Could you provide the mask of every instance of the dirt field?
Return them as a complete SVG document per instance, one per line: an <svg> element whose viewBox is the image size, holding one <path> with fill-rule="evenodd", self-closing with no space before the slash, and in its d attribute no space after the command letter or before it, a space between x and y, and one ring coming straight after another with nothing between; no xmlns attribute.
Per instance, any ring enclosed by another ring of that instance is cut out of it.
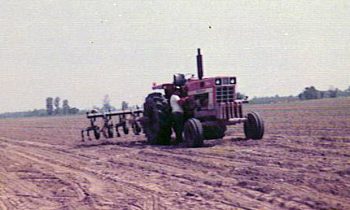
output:
<svg viewBox="0 0 350 210"><path fill-rule="evenodd" d="M292 103L288 104L246 106L257 111L265 118L266 133L262 141L243 140L242 125L228 130L228 136L221 140L208 141L204 148L189 149L176 146L152 146L146 144L144 136L132 136L105 140L80 142L80 129L88 125L88 121L81 117L33 118L0 120L0 209L225 209L350 209L350 99L335 99Z"/></svg>

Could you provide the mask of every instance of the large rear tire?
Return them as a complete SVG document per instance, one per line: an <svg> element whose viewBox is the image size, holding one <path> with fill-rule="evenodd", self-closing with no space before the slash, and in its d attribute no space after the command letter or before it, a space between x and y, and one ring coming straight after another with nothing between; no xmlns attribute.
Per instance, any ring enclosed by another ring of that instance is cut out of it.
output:
<svg viewBox="0 0 350 210"><path fill-rule="evenodd" d="M263 138L264 132L264 123L262 119L258 113L254 112L251 112L247 114L247 120L244 124L244 132L247 139L251 139L258 140Z"/></svg>
<svg viewBox="0 0 350 210"><path fill-rule="evenodd" d="M187 147L201 147L203 144L203 128L201 123L198 119L192 118L188 120L187 120L184 126L184 139Z"/></svg>
<svg viewBox="0 0 350 210"><path fill-rule="evenodd" d="M146 136L149 143L152 144L169 144L171 136L172 131L171 130L171 112L169 104L166 98L160 93L150 93L146 98L144 105L144 119L142 124L144 132Z"/></svg>

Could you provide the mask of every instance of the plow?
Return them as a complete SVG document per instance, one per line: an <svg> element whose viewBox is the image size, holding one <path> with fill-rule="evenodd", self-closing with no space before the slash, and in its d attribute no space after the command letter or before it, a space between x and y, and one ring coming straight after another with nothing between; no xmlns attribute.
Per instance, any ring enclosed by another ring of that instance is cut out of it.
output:
<svg viewBox="0 0 350 210"><path fill-rule="evenodd" d="M201 147L204 140L215 139L219 139L225 136L225 132L229 126L243 123L244 132L246 139L251 139L258 140L263 138L264 132L264 121L257 112L250 112L244 115L243 108L243 104L248 103L247 97L243 99L237 97L237 78L234 76L226 76L204 77L203 72L203 63L200 49L197 50L197 77L191 76L189 77L184 74L174 74L172 82L158 85L154 84L152 88L155 92L149 94L145 97L145 101L142 108L137 108L134 110L125 110L101 113L95 110L88 112L86 116L90 121L90 126L81 131L83 141L85 132L90 139L90 132L93 132L95 138L100 140L101 134L106 138L114 138L114 131L119 138L121 135L119 131L120 127L124 134L129 134L129 126L136 136L143 132L149 144L171 144L171 139L172 131L174 127L174 118L170 101L171 96L178 90L180 93L180 97L184 99L182 106L183 110L183 127L182 134L184 143L188 147ZM103 119L103 124L101 127L96 124L98 118ZM112 117L118 117L118 122L114 124Z"/></svg>
<svg viewBox="0 0 350 210"><path fill-rule="evenodd" d="M141 115L143 111L138 108L135 110L129 110L125 111L125 110L120 111L108 112L104 112L102 113L96 110L91 111L86 113L86 117L90 120L90 126L82 130L81 133L82 141L86 140L85 139L85 132L89 140L91 140L90 132L92 132L96 140L100 139L101 134L106 138L114 138L114 132L116 132L117 137L121 137L119 129L121 128L125 135L129 134L129 125L131 125L133 133L136 135L139 135L141 131L141 128L139 120ZM97 119L103 119L103 124L101 127L97 125ZM118 122L114 124L112 116L118 116Z"/></svg>

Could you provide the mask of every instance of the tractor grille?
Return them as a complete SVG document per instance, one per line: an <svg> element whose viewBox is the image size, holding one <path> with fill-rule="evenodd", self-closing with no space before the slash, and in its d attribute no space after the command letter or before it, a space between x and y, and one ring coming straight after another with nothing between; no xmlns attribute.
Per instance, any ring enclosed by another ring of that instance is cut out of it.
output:
<svg viewBox="0 0 350 210"><path fill-rule="evenodd" d="M223 119L228 120L232 118L242 118L243 116L242 107L242 103L240 102L231 102L227 103L222 103L218 104L218 108L217 117L219 119Z"/></svg>
<svg viewBox="0 0 350 210"><path fill-rule="evenodd" d="M222 86L220 87L216 87L216 100L218 103L225 102L233 102L234 100L234 87L232 86Z"/></svg>

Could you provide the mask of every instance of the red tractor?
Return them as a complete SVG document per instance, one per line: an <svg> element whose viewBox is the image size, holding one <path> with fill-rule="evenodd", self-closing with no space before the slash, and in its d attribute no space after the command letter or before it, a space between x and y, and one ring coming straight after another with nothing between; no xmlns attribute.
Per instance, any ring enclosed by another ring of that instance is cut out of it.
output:
<svg viewBox="0 0 350 210"><path fill-rule="evenodd" d="M155 90L163 89L165 94L155 92L148 95L145 100L143 114L141 121L143 129L149 143L154 144L169 144L172 131L172 125L171 108L169 104L169 100L176 88L180 88L182 96L189 98L183 106L185 119L183 136L185 142L188 147L201 147L204 139L213 139L222 138L225 134L228 125L232 125L244 123L244 132L247 139L262 139L264 134L264 123L261 117L255 112L251 112L244 115L242 108L243 103L248 103L247 99L238 99L236 91L237 83L236 77L232 76L203 78L203 71L202 56L198 48L197 63L198 78L186 78L184 74L176 74L172 83L168 83L159 85L154 85L152 89Z"/></svg>

